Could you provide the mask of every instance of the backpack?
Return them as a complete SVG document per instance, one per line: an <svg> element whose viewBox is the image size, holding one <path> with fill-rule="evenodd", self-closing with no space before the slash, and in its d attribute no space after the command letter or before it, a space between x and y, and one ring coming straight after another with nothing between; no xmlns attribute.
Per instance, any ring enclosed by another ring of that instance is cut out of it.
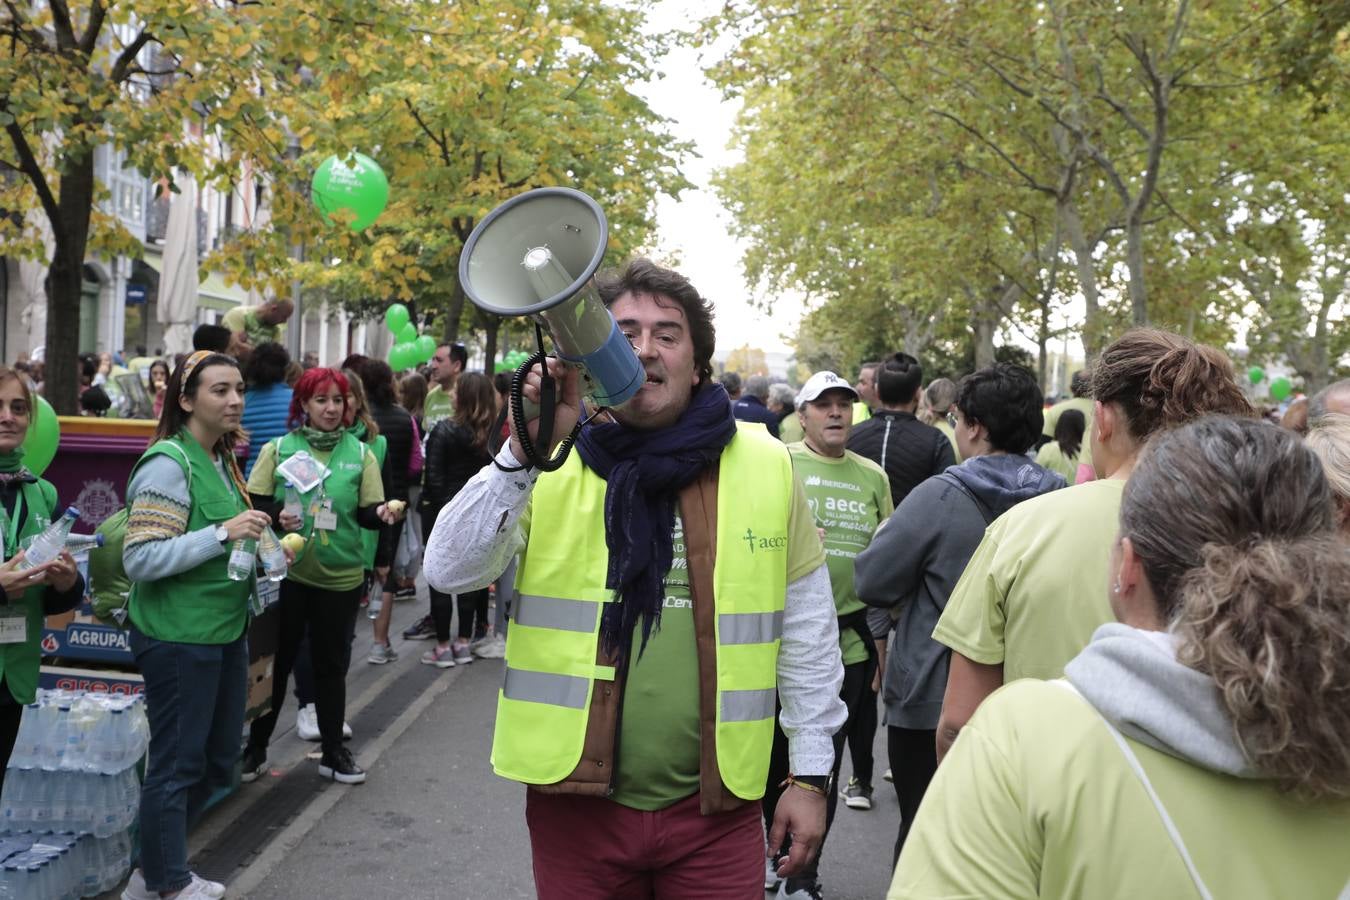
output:
<svg viewBox="0 0 1350 900"><path fill-rule="evenodd" d="M115 511L94 530L105 538L103 545L90 551L88 567L90 604L93 614L103 624L121 628L127 627L129 597L132 584L124 568L123 553L129 509L124 507ZM191 462L184 453L182 461L189 484L191 479Z"/></svg>

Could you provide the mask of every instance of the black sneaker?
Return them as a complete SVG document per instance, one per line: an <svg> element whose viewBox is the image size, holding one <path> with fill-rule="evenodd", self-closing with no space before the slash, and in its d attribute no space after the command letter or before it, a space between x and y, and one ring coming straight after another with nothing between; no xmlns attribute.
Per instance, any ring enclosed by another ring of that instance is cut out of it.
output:
<svg viewBox="0 0 1350 900"><path fill-rule="evenodd" d="M403 631L402 635L405 640L426 640L435 637L435 625L430 615L423 617Z"/></svg>
<svg viewBox="0 0 1350 900"><path fill-rule="evenodd" d="M361 784L366 780L366 773L355 761L350 751L344 747L332 752L324 752L319 763L319 773L321 777L328 778L344 784Z"/></svg>
<svg viewBox="0 0 1350 900"><path fill-rule="evenodd" d="M394 599L399 601L410 600L416 598L416 588L414 584L407 586L400 586L394 592Z"/></svg>
<svg viewBox="0 0 1350 900"><path fill-rule="evenodd" d="M241 758L241 772L240 779L242 783L250 783L256 780L267 770L267 760L265 750L259 750L250 745L245 748Z"/></svg>
<svg viewBox="0 0 1350 900"><path fill-rule="evenodd" d="M814 879L806 879L788 878L782 885L777 896L778 900L823 900L824 896L820 883Z"/></svg>
<svg viewBox="0 0 1350 900"><path fill-rule="evenodd" d="M872 801L873 789L871 785L862 783L855 778L850 778L846 785L840 792L840 796L844 799L847 806L853 809L868 810L872 809Z"/></svg>

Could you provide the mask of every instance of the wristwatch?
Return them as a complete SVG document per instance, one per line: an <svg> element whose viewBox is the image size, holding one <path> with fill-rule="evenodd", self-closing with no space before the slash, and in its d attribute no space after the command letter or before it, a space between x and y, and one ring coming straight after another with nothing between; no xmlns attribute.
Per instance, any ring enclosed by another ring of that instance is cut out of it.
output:
<svg viewBox="0 0 1350 900"><path fill-rule="evenodd" d="M223 544L228 540L228 531L224 524L217 524L214 529L214 536L217 541Z"/></svg>

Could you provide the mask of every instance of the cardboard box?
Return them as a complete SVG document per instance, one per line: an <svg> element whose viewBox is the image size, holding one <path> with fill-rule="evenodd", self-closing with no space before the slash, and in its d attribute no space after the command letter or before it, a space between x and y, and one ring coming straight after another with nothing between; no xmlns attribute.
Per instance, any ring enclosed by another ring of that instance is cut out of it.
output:
<svg viewBox="0 0 1350 900"><path fill-rule="evenodd" d="M99 693L122 694L140 694L144 692L144 680L138 672L122 670L42 665L39 675L39 687L46 689L78 690Z"/></svg>

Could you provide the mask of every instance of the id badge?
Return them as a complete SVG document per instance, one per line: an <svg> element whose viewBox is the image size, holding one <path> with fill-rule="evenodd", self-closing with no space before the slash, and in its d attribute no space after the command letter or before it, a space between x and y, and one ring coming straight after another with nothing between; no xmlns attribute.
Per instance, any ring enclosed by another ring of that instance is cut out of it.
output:
<svg viewBox="0 0 1350 900"><path fill-rule="evenodd" d="M316 512L314 516L314 525L316 529L326 531L335 531L338 526L336 513L332 509L332 500L325 500Z"/></svg>
<svg viewBox="0 0 1350 900"><path fill-rule="evenodd" d="M27 617L24 609L6 605L0 607L0 644L15 644L27 642Z"/></svg>

